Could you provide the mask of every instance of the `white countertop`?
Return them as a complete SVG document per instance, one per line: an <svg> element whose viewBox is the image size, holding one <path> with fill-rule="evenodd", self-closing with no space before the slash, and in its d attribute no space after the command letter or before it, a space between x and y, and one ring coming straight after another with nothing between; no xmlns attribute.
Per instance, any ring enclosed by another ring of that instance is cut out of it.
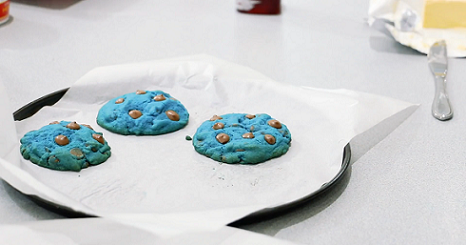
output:
<svg viewBox="0 0 466 245"><path fill-rule="evenodd" d="M0 27L0 80L7 87L13 111L46 94L68 87L87 72L96 67L191 55L203 53L252 68L279 82L329 89L342 88L372 93L420 104L416 112L386 137L379 131L366 133L352 142L353 157L351 170L336 188L297 210L263 222L241 227L246 229L299 243L313 244L460 244L465 240L466 216L466 150L464 120L466 99L465 95L466 59L449 59L448 90L455 114L452 120L443 123L431 117L430 108L434 92L434 84L424 55L398 44L390 37L369 27L366 23L368 1L354 0L347 2L335 0L322 1L282 0L282 14L277 16L248 15L236 12L234 1L133 0L66 1L71 5L62 9L46 6L54 1L24 0L11 3L10 10L13 20L8 24ZM39 207L2 181L0 187L0 224L15 224L27 221L62 218L58 215Z"/></svg>

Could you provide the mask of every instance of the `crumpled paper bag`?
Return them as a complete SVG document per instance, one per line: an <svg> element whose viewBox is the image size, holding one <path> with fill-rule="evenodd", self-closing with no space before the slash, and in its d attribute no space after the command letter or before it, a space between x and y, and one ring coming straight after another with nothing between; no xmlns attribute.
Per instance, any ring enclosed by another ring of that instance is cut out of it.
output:
<svg viewBox="0 0 466 245"><path fill-rule="evenodd" d="M368 25L372 25L377 20L383 20L389 23L384 24L396 41L404 45L412 48L424 54L428 54L430 47L436 42L442 40L446 40L448 57L466 57L466 28L445 29L427 28L423 28L424 8L425 0L370 0Z"/></svg>

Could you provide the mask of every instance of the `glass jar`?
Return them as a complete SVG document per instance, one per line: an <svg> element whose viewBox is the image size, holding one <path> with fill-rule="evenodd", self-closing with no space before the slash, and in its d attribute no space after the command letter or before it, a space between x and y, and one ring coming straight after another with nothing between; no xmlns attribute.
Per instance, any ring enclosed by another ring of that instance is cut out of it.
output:
<svg viewBox="0 0 466 245"><path fill-rule="evenodd" d="M280 0L236 0L236 3L237 11L244 13L257 14L268 14L272 15L276 14L280 14Z"/></svg>
<svg viewBox="0 0 466 245"><path fill-rule="evenodd" d="M10 0L0 0L0 25L7 22L9 19L9 10Z"/></svg>

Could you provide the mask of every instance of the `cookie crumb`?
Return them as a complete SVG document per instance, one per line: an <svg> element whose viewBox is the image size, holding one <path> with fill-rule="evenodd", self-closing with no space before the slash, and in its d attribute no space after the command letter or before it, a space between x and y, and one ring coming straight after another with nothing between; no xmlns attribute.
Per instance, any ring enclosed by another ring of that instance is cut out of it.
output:
<svg viewBox="0 0 466 245"><path fill-rule="evenodd" d="M188 135L186 135L185 139L189 141L193 140L192 139L192 137Z"/></svg>

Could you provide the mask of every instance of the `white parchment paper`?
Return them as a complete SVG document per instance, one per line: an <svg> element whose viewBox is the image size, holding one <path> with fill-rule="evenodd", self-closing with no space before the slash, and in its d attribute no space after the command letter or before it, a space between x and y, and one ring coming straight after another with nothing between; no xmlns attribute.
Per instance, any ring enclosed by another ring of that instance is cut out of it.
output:
<svg viewBox="0 0 466 245"><path fill-rule="evenodd" d="M227 226L212 230L198 229L194 228L189 231L180 231L184 229L179 226L164 222L156 224L140 229L136 227L122 223L100 218L88 218L84 219L74 219L31 222L13 225L0 225L0 238L3 244L28 245L32 244L37 245L76 245L80 244L119 245L136 244L140 245L149 244L183 245L192 244L214 245L221 244L225 245L248 244L257 244L290 245L295 243L289 242L243 230L230 227Z"/></svg>
<svg viewBox="0 0 466 245"><path fill-rule="evenodd" d="M466 28L443 29L431 28L423 28L424 10L425 0L371 0L369 8L369 23L370 25L377 19L385 20L391 23L385 25L391 34L399 43L412 48L422 53L427 54L432 44L440 40L445 40L447 47L447 52L449 57L466 57ZM412 29L404 30L403 26L404 17L408 12L413 20L413 24Z"/></svg>
<svg viewBox="0 0 466 245"><path fill-rule="evenodd" d="M95 215L111 217L137 217L147 220L164 218L177 220L181 222L198 221L201 216L205 224L227 224L255 211L268 207L275 207L298 199L318 190L335 176L341 168L343 148L356 135L403 110L413 110L417 107L408 103L373 95L344 90L333 91L298 87L272 81L266 77L250 69L208 56L201 56L98 68L91 71L75 83L60 101L52 107L46 107L30 118L16 123L18 139L31 130L36 130L52 121L66 120L89 124L97 131L103 132L112 149L112 156L103 164L76 172L55 171L37 166L26 160L14 162L0 161L0 176L27 194L33 194L79 211ZM191 142L185 139L186 135L193 136L198 126L213 115L234 112L255 113L267 113L287 125L292 135L292 144L288 153L281 157L256 165L232 165L219 163L195 152ZM147 90L164 90L182 102L190 113L189 124L183 129L173 133L157 136L125 136L112 133L98 126L94 121L101 106L110 99L138 89Z"/></svg>

